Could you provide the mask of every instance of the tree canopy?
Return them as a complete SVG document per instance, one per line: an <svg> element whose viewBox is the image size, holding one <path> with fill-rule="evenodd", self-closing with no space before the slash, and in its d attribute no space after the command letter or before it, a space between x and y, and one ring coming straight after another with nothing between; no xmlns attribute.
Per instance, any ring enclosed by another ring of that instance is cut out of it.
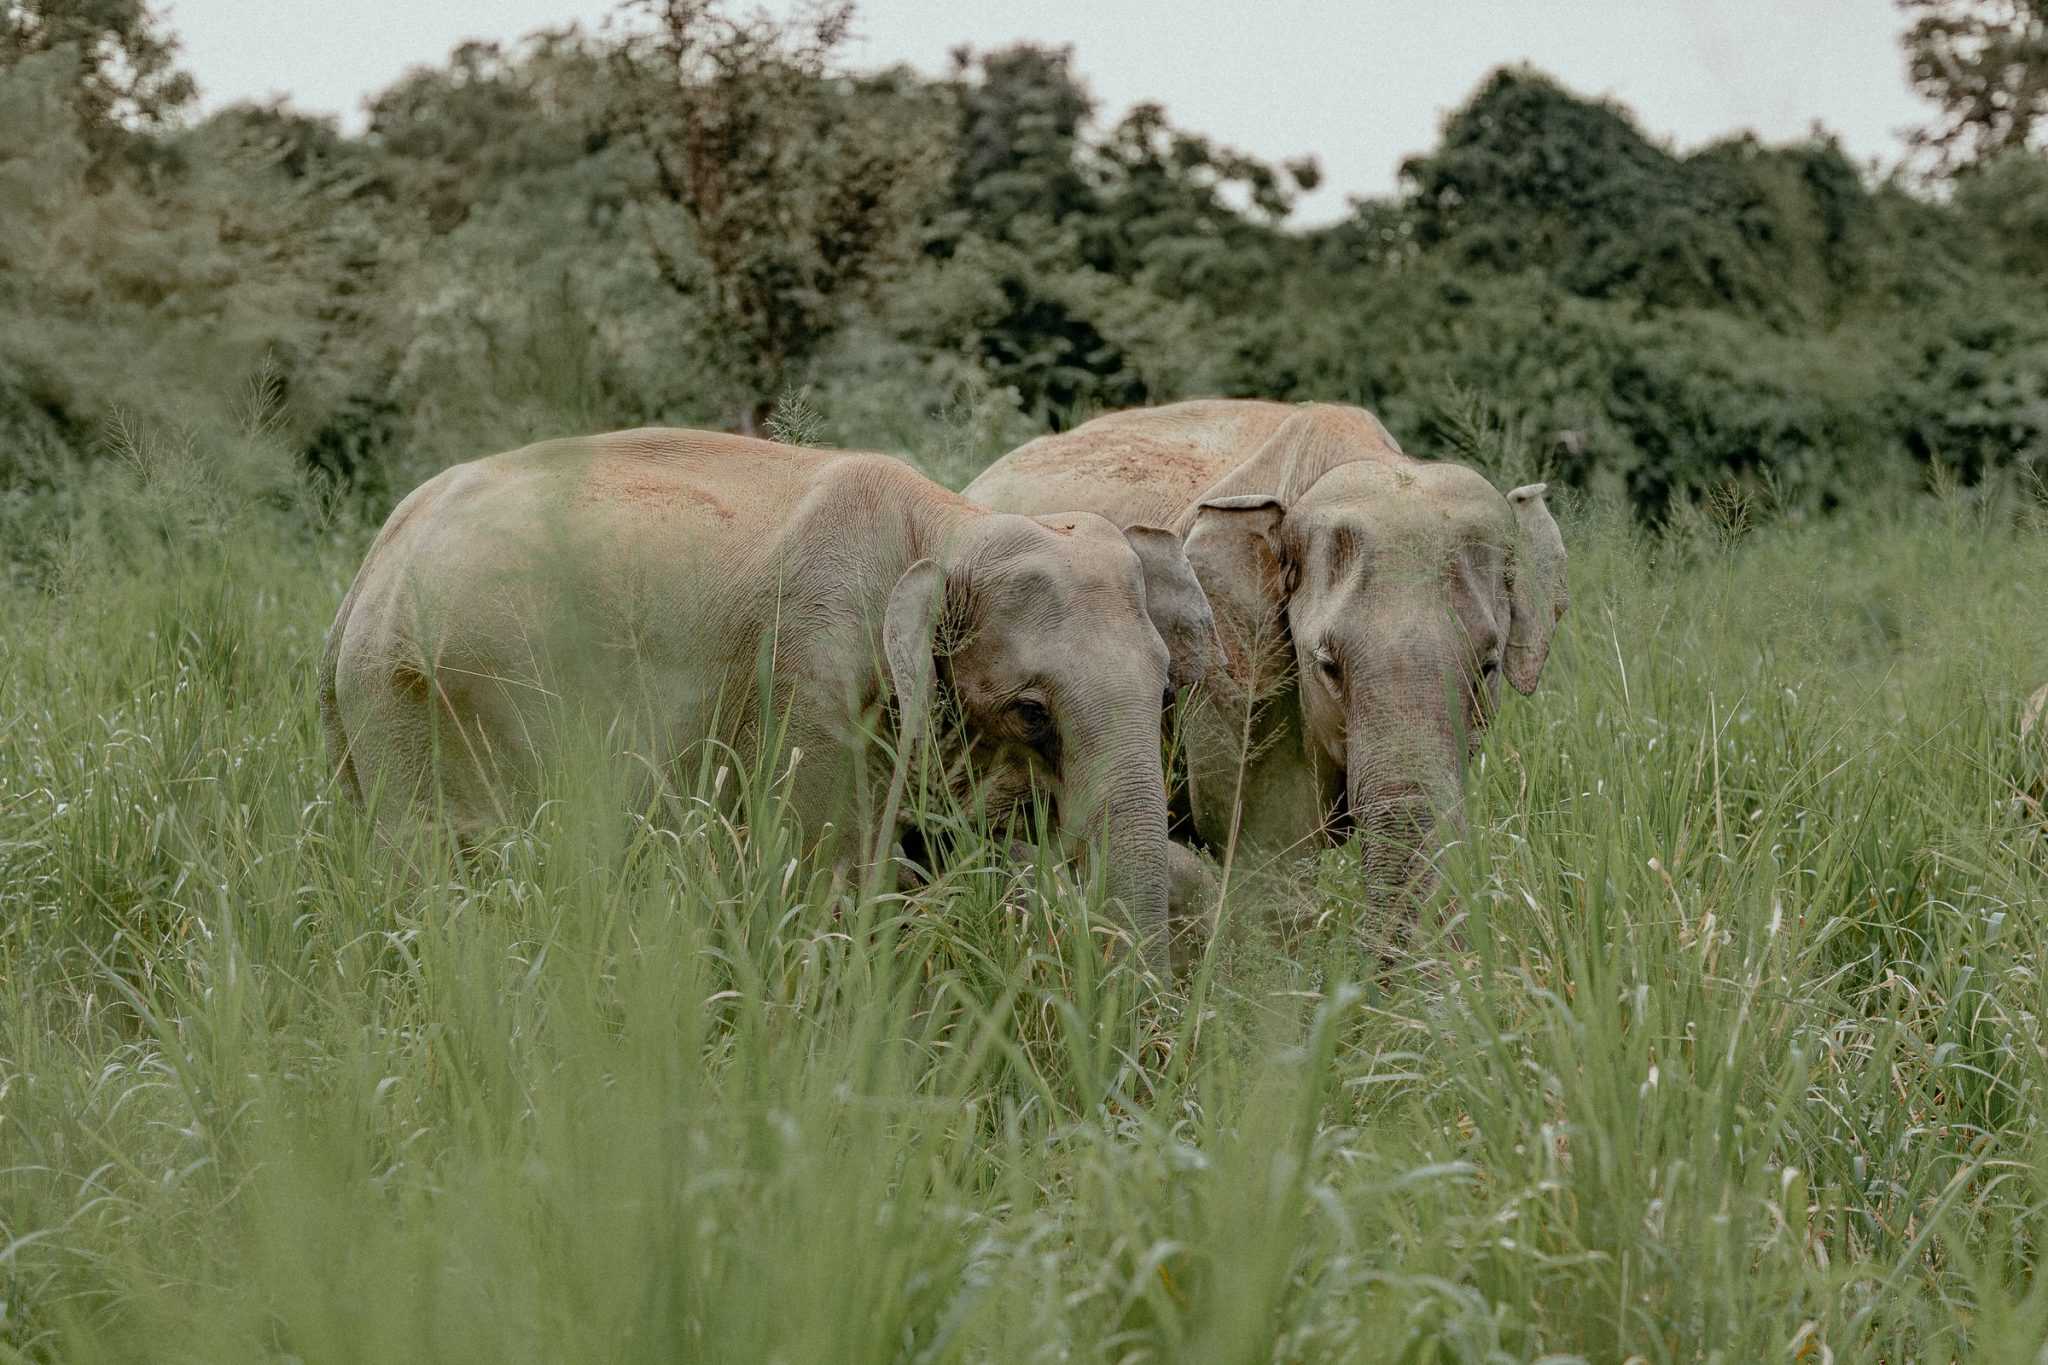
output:
<svg viewBox="0 0 2048 1365"><path fill-rule="evenodd" d="M781 393L817 388L829 439L888 445L902 415L963 406L1015 439L1112 407L1214 393L1368 403L1417 450L1449 441L1474 394L1533 433L1544 470L1562 483L1618 492L1649 517L1734 480L1822 506L1876 479L1939 465L1975 480L2048 466L2048 164L2040 149L2041 2L1905 0L1901 63L1932 100L1937 182L1858 167L1824 131L1785 146L1741 136L1682 150L1647 134L1629 111L1519 66L1490 73L1403 170L1401 188L1316 231L1289 226L1295 197L1319 183L1311 154L1268 163L1180 125L1156 102L1105 115L1083 77L1086 53L1029 44L957 53L942 75L849 69L844 3L779 20L710 0L631 0L618 25L463 46L374 95L359 136L281 106L237 106L194 121L172 33L142 0L12 0L0 16L0 486L29 487L63 459L96 459L115 416L141 412L200 435L231 422L247 376L260 370L281 402L278 428L312 467L371 489L415 466L561 430L656 421L754 427Z"/></svg>
<svg viewBox="0 0 2048 1365"><path fill-rule="evenodd" d="M1938 120L1914 134L1917 142L1934 153L1938 167L1949 170L1992 159L2004 152L2041 151L2048 128L2048 0L1896 0L1911 23L1903 39L1913 88L1938 105Z"/></svg>

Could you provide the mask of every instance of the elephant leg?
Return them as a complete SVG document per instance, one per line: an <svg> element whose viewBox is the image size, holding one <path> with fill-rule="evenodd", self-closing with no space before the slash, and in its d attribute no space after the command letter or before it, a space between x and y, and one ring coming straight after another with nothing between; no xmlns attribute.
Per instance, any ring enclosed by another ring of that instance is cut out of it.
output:
<svg viewBox="0 0 2048 1365"><path fill-rule="evenodd" d="M857 714L834 723L816 718L828 707L812 705L808 718L791 721L779 771L789 811L800 824L806 851L831 857L833 893L853 888L868 894L893 894L902 883L902 829L916 775L904 774L905 789L895 791L895 810L890 808L895 769L874 746L870 728Z"/></svg>
<svg viewBox="0 0 2048 1365"><path fill-rule="evenodd" d="M1204 706L1191 718L1186 733L1191 808L1200 841L1234 868L1262 872L1274 862L1313 853L1330 842L1331 782L1308 761L1299 721L1299 708L1290 690L1276 696L1254 717L1248 731L1242 715L1232 717L1216 707Z"/></svg>
<svg viewBox="0 0 2048 1365"><path fill-rule="evenodd" d="M1221 879L1206 860L1196 850L1178 843L1168 843L1169 919L1176 966L1198 954L1203 944L1214 935L1220 912Z"/></svg>
<svg viewBox="0 0 2048 1365"><path fill-rule="evenodd" d="M519 744L518 716L498 685L484 679L484 668L446 669L402 659L399 663L352 672L341 679L342 706L353 719L355 733L372 739L353 748L352 761L364 794L375 801L378 826L400 844L415 834L414 818L421 813L442 819L463 849L479 847L490 833L529 815L538 772Z"/></svg>

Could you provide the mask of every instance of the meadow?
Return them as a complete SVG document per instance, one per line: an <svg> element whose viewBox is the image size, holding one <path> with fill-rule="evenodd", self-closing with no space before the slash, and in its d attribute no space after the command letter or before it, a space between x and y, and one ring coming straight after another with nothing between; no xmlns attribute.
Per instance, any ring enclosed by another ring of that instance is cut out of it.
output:
<svg viewBox="0 0 2048 1365"><path fill-rule="evenodd" d="M699 801L638 821L573 772L539 818L466 862L429 832L394 848L332 786L312 690L322 635L380 513L319 499L258 431L238 446L128 445L39 504L4 508L15 572L0 594L0 1359L77 1361L1988 1360L2031 1358L2048 1332L2048 1288L2035 1275L2046 1198L2048 828L2025 794L2044 768L2016 739L2018 700L2048 675L2038 591L2048 579L2048 509L2023 487L1936 488L1812 520L1739 499L1708 500L1653 536L1616 504L1566 500L1574 599L1540 692L1506 707L1472 776L1470 837L1444 855L1443 934L1382 962L1345 853L1237 879L1202 960L1164 989L1134 972L1085 886L974 843L915 895L840 893L794 853L770 772L754 778L742 820ZM963 436L934 424L917 447L959 484Z"/></svg>

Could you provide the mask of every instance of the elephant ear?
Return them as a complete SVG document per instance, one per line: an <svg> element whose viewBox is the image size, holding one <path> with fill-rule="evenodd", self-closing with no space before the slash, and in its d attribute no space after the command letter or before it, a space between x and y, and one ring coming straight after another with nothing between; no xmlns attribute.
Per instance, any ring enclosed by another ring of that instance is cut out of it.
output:
<svg viewBox="0 0 2048 1365"><path fill-rule="evenodd" d="M918 559L901 575L889 594L883 621L883 648L899 715L898 748L905 761L928 730L936 682L934 635L944 610L945 585L943 573L932 559Z"/></svg>
<svg viewBox="0 0 2048 1365"><path fill-rule="evenodd" d="M1512 685L1525 696L1536 690L1556 627L1569 605L1566 577L1567 556L1561 533L1545 502L1546 484L1538 483L1516 488L1506 495L1517 520L1518 537L1508 565L1511 617L1504 669Z"/></svg>
<svg viewBox="0 0 2048 1365"><path fill-rule="evenodd" d="M1184 538L1184 554L1212 607L1229 677L1239 687L1258 695L1285 664L1287 637L1285 607L1294 585L1294 572L1284 553L1280 532L1287 508L1272 495L1250 494L1207 498L1199 504Z"/></svg>
<svg viewBox="0 0 2048 1365"><path fill-rule="evenodd" d="M1123 532L1142 569L1147 614L1169 650L1169 685L1176 690L1196 684L1213 668L1221 653L1214 617L1205 593L1188 560L1180 538L1164 528L1134 525Z"/></svg>

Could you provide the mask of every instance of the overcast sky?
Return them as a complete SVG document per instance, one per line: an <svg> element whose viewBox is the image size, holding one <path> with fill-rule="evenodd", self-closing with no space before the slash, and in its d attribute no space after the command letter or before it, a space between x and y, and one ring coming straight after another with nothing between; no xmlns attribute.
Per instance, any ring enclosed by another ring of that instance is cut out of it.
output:
<svg viewBox="0 0 2048 1365"><path fill-rule="evenodd" d="M1647 130L1684 148L1745 128L1774 141L1799 137L1817 120L1840 135L1853 157L1890 164L1901 154L1900 130L1926 112L1905 84L1897 41L1902 17L1887 0L1249 0L864 0L851 58L859 66L906 62L936 75L957 44L991 47L1022 39L1069 44L1107 122L1140 99L1161 101L1177 123L1270 160L1314 152L1327 182L1297 213L1297 223L1341 217L1346 195L1388 192L1402 157L1432 146L1441 120L1494 65L1527 60L1581 93L1614 96L1633 109ZM207 106L283 94L304 110L340 115L348 127L360 126L362 100L413 64L437 62L466 37L514 39L536 28L577 20L594 27L613 6L584 0L172 0L164 6Z"/></svg>

